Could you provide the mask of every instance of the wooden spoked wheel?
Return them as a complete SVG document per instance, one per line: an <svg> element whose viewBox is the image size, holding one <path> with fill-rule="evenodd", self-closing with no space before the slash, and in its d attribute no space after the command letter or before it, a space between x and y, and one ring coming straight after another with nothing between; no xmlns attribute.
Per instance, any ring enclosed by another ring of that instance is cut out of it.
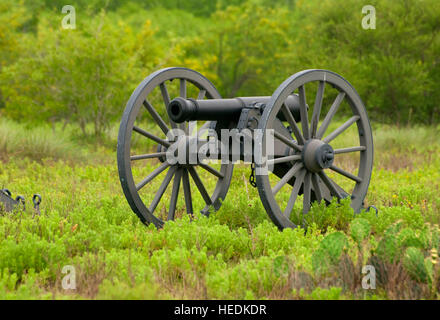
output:
<svg viewBox="0 0 440 320"><path fill-rule="evenodd" d="M326 70L306 70L291 76L274 93L265 108L259 126L263 136L259 152L268 162L256 165L260 167L274 164L286 166L283 174L270 173L257 175L256 180L260 196L268 215L279 228L295 227L303 221L304 215L308 214L314 201L329 203L333 198L340 199L351 197L351 206L357 213L362 208L371 177L373 160L373 144L372 133L365 107L357 92L343 77ZM283 143L286 147L286 156L271 160L266 152L267 134L273 134L273 139ZM284 103L290 94L298 94L300 101L301 122L296 123L291 113ZM279 134L280 130L275 130L282 122L277 117L280 111L286 120L281 125L285 127L282 132L290 132L290 134ZM313 101L308 106L307 101Z"/></svg>
<svg viewBox="0 0 440 320"><path fill-rule="evenodd" d="M192 70L184 68L166 68L158 71L150 75L135 89L126 106L120 126L118 139L117 156L120 181L126 198L132 209L144 223L152 223L161 228L166 220L175 220L176 212L185 212L191 215L196 211L194 207L199 203L201 213L208 214L211 208L216 210L221 206L221 202L225 197L229 187L233 169L233 164L208 164L198 161L192 164L168 161L167 151L174 142L198 141L202 139L202 131L209 126L209 122L202 123L193 121L177 124L170 120L167 115L166 108L172 99L178 97L199 99L221 99L220 95L212 83L200 74ZM156 193L150 192L157 189ZM183 197L178 196L183 193Z"/></svg>

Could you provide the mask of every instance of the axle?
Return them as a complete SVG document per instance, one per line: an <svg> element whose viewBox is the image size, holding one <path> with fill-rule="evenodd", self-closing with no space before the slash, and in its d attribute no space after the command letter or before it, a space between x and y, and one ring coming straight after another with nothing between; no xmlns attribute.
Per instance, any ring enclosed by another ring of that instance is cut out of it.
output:
<svg viewBox="0 0 440 320"><path fill-rule="evenodd" d="M171 101L167 108L168 114L173 121L177 123L181 123L187 121L201 120L202 121L228 121L226 122L238 121L242 111L245 108L260 108L266 105L269 101L271 97L269 96L261 97L244 97L229 99L214 99L202 100L186 99L179 97ZM296 94L288 96L288 97L284 103L290 110L296 122L300 122L300 105L299 98ZM283 114L279 112L278 117L281 121L285 121Z"/></svg>

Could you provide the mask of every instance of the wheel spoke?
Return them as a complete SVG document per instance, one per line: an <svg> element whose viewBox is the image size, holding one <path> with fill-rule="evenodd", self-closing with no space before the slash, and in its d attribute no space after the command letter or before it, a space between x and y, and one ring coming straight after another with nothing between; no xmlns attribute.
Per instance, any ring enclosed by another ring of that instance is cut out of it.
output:
<svg viewBox="0 0 440 320"><path fill-rule="evenodd" d="M322 139L328 127L331 122L333 117L337 111L339 107L345 96L345 92L340 92L336 98L324 120L319 129L317 136L318 139Z"/></svg>
<svg viewBox="0 0 440 320"><path fill-rule="evenodd" d="M307 172L304 179L303 198L303 214L307 214L310 210L311 206L311 175L313 175L309 172Z"/></svg>
<svg viewBox="0 0 440 320"><path fill-rule="evenodd" d="M160 88L165 106L165 108L168 108L168 104L169 105L171 100L170 97L167 87L165 83L166 82L164 82L160 84ZM173 129L177 128L176 123L170 119L170 122Z"/></svg>
<svg viewBox="0 0 440 320"><path fill-rule="evenodd" d="M154 121L158 124L161 129L165 134L165 135L168 133L169 129L167 125L161 117L157 112L152 106L150 102L147 100L146 99L143 103L143 104L152 117Z"/></svg>
<svg viewBox="0 0 440 320"><path fill-rule="evenodd" d="M197 100L201 100L205 98L206 94L206 90L202 90L204 89L200 90L198 95Z"/></svg>
<svg viewBox="0 0 440 320"><path fill-rule="evenodd" d="M272 165L282 163L293 161L296 161L301 159L301 155L292 155L290 156L282 157L274 159L268 160L267 163L268 165Z"/></svg>
<svg viewBox="0 0 440 320"><path fill-rule="evenodd" d="M333 165L329 167L331 168L330 169L352 180L356 182L361 183L363 179L350 173L334 165Z"/></svg>
<svg viewBox="0 0 440 320"><path fill-rule="evenodd" d="M319 127L318 134L315 136L319 139L323 139L322 138L327 130L328 127L334 116L338 110L341 104L345 97L345 92L340 92L331 106L329 111L322 122L321 127Z"/></svg>
<svg viewBox="0 0 440 320"><path fill-rule="evenodd" d="M276 131L273 131L274 133L275 138L279 139L281 141L292 148L296 150L301 152L303 148L292 140L289 139L282 135Z"/></svg>
<svg viewBox="0 0 440 320"><path fill-rule="evenodd" d="M153 224L158 228L162 227L167 220L176 219L187 212L191 218L195 211L199 211L197 206L216 209L220 206L219 197L226 193L230 180L225 169L231 170L232 164L225 166L204 160L199 169L197 163L193 165L181 164L164 161L172 147L182 147L176 153L186 146L185 141L198 147L207 143L198 138L197 133L205 122L204 128L209 128L210 121L194 121L189 125L188 121L180 123L171 120L166 109L175 98L187 99L192 98L206 101L210 99L221 99L219 91L205 77L194 71L183 68L165 68L151 75L137 87L125 108L125 114L131 115L122 118L119 128L118 159L118 166L122 189L130 206L143 222ZM140 165L150 165L140 171L135 169ZM150 196L146 198L145 192L149 192ZM204 133L202 138L211 135ZM191 128L193 132L189 138Z"/></svg>
<svg viewBox="0 0 440 320"><path fill-rule="evenodd" d="M160 87L164 103L166 108L167 108L170 103L171 99L166 85L164 81L163 83L160 84Z"/></svg>
<svg viewBox="0 0 440 320"><path fill-rule="evenodd" d="M148 210L152 213L154 212L161 199L173 177L176 171L176 167L171 167L168 171L166 176L158 190Z"/></svg>
<svg viewBox="0 0 440 320"><path fill-rule="evenodd" d="M166 152L162 152L158 153L154 153L150 154L138 155L132 156L130 157L131 161L141 160L148 159L157 158L166 156Z"/></svg>
<svg viewBox="0 0 440 320"><path fill-rule="evenodd" d="M353 124L360 119L360 116L356 116L358 115L351 117L350 119L341 126L334 131L332 133L322 140L323 142L328 143L335 139L338 136L347 129Z"/></svg>
<svg viewBox="0 0 440 320"><path fill-rule="evenodd" d="M154 135L138 127L134 126L133 128L133 132L134 131L156 142L166 147L169 147L171 144L167 141L157 137Z"/></svg>
<svg viewBox="0 0 440 320"><path fill-rule="evenodd" d="M278 182L272 190L273 195L275 196L281 189L285 184L289 182L292 177L303 167L303 164L298 162L297 162Z"/></svg>
<svg viewBox="0 0 440 320"><path fill-rule="evenodd" d="M180 79L180 97L185 98L186 100L187 96L187 87L186 80L184 79Z"/></svg>
<svg viewBox="0 0 440 320"><path fill-rule="evenodd" d="M334 184L330 178L326 175L324 171L322 171L317 174L319 175L321 179L328 188L333 196L336 196L338 199L339 200L343 198L340 192L339 192Z"/></svg>
<svg viewBox="0 0 440 320"><path fill-rule="evenodd" d="M180 187L180 183L182 175L182 170L184 169L178 169L175 175L172 192L170 203L170 205L168 215L168 220L174 220L178 197Z"/></svg>
<svg viewBox="0 0 440 320"><path fill-rule="evenodd" d="M192 177L198 189L204 200L207 205L212 205L212 201L206 189L196 171L194 168L195 167L190 167L188 170Z"/></svg>
<svg viewBox="0 0 440 320"><path fill-rule="evenodd" d="M186 209L188 214L192 215L193 214L192 199L189 180L188 171L185 169L184 168L182 179L184 193Z"/></svg>
<svg viewBox="0 0 440 320"><path fill-rule="evenodd" d="M312 181L313 189L315 193L317 201L320 202L321 202L323 198L322 193L322 191L320 187L318 178L318 174L314 173L316 174L312 174Z"/></svg>
<svg viewBox="0 0 440 320"><path fill-rule="evenodd" d="M338 154L351 153L355 152L364 151L367 149L365 146L359 146L357 147L353 147L338 149L334 150L334 154Z"/></svg>
<svg viewBox="0 0 440 320"><path fill-rule="evenodd" d="M148 176L137 185L136 186L137 191L139 191L141 189L152 180L167 168L171 165L170 164L166 162L164 162L157 168Z"/></svg>
<svg viewBox="0 0 440 320"><path fill-rule="evenodd" d="M309 125L308 120L308 114L306 97L305 88L304 86L301 86L297 89L299 90L300 108L301 121L303 134L304 138L306 141L310 139Z"/></svg>
<svg viewBox="0 0 440 320"><path fill-rule="evenodd" d="M338 191L340 193L342 198L346 198L346 197L350 196L347 192L340 187L337 183L334 183L336 182L332 180L333 184Z"/></svg>
<svg viewBox="0 0 440 320"><path fill-rule="evenodd" d="M296 178L295 181L289 200L286 208L284 212L284 213L287 218L290 218L291 214L292 211L301 187L304 180L305 175L307 171L302 169Z"/></svg>
<svg viewBox="0 0 440 320"><path fill-rule="evenodd" d="M284 104L283 104L281 110L285 118L288 122L299 144L304 145L305 141L303 136L291 112L288 107Z"/></svg>
<svg viewBox="0 0 440 320"><path fill-rule="evenodd" d="M209 172L210 173L221 179L225 178L224 177L224 175L220 172L208 165L203 163L199 163L198 165L202 168Z"/></svg>
<svg viewBox="0 0 440 320"><path fill-rule="evenodd" d="M187 84L186 79L180 79L180 86L179 93L180 97L181 97L185 99L187 98ZM188 129L186 123L184 122L185 123L180 123L179 126L180 129L185 131L186 134L188 134Z"/></svg>
<svg viewBox="0 0 440 320"><path fill-rule="evenodd" d="M311 121L311 136L312 138L316 138L317 130L318 125L321 111L325 87L325 83L324 81L320 81L318 86L313 113Z"/></svg>
<svg viewBox="0 0 440 320"><path fill-rule="evenodd" d="M194 132L194 130L197 125L197 121L189 121L188 124L188 133L186 133L190 136L192 136Z"/></svg>

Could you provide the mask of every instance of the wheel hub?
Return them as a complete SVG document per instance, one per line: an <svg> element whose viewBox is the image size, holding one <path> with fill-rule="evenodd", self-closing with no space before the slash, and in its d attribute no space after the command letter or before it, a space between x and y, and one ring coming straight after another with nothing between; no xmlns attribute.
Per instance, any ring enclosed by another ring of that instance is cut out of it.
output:
<svg viewBox="0 0 440 320"><path fill-rule="evenodd" d="M306 142L303 149L302 154L302 160L305 166L309 171L314 172L318 172L324 169L326 169L332 166L334 159L334 150L329 144L317 139L313 139Z"/></svg>

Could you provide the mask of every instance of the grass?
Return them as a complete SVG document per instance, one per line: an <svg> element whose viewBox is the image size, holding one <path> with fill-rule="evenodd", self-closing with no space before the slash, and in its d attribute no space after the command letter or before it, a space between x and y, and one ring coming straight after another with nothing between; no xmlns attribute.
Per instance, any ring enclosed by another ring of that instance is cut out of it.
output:
<svg viewBox="0 0 440 320"><path fill-rule="evenodd" d="M7 119L0 118L0 156L1 160L6 160L10 157L19 158L29 158L40 162L44 158L55 160L69 160L76 161L84 158L83 150L76 144L72 142L69 136L65 132L53 131L46 127L38 126L33 126L25 127Z"/></svg>
<svg viewBox="0 0 440 320"><path fill-rule="evenodd" d="M70 132L55 134L48 128L29 129L7 120L0 120L0 146L2 161L0 165L0 187L6 187L28 199L37 192L43 195L42 215L34 217L30 204L25 212L0 213L0 299L397 299L439 299L439 270L438 257L440 233L439 226L440 145L438 127L400 128L381 126L375 128L375 164L367 202L380 208L378 217L372 211L354 215L348 204L314 205L307 221L310 228L279 231L268 218L260 202L257 190L248 185L249 167L241 165L236 166L229 193L220 210L207 218L198 214L192 222L183 212L184 199L179 199L178 208L183 218L167 224L160 230L142 224L128 206L119 184L114 151L109 147L86 146L70 139ZM368 264L375 266L377 274L376 290L362 290L362 267ZM63 269L67 265L75 266L77 290L62 289ZM104 145L116 145L114 129ZM161 181L157 179L148 190L157 190ZM151 170L149 166L136 168L141 173ZM151 200L155 192L146 192L145 199ZM193 206L200 207L202 199L196 198ZM208 187L213 188L213 181L208 181ZM79 153L80 159L71 162Z"/></svg>

